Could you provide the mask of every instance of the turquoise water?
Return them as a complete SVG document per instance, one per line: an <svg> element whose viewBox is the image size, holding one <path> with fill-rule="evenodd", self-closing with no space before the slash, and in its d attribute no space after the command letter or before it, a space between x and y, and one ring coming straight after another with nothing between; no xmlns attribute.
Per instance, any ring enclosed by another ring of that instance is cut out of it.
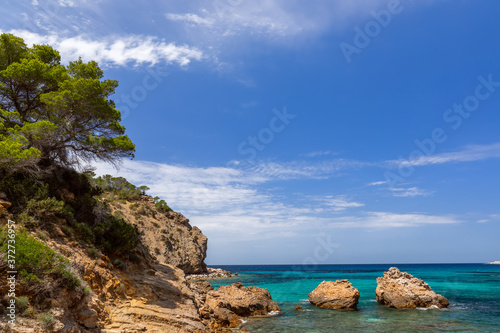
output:
<svg viewBox="0 0 500 333"><path fill-rule="evenodd" d="M239 281L246 285L252 285L268 289L273 299L277 301L282 310L281 314L275 316L262 318L249 318L244 326L252 332L302 332L422 332L500 332L500 265L468 264L400 264L396 265L346 265L296 266L283 265L263 266L212 266L240 273L237 277L210 281L216 287ZM401 310L386 308L375 301L376 278L380 276L391 266L395 266L427 282L434 291L448 298L451 306L447 309L407 309ZM357 311L345 311L316 308L307 301L308 293L324 280L339 280L347 279L361 292ZM305 311L297 311L293 308L300 304Z"/></svg>

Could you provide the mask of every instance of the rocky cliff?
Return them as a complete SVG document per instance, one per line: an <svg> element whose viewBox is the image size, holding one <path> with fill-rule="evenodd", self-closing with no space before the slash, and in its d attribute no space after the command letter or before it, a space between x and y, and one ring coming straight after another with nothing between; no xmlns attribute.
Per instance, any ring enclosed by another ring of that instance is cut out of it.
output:
<svg viewBox="0 0 500 333"><path fill-rule="evenodd" d="M31 284L22 278L23 283L17 286L18 308L16 327L6 323L6 316L9 300L7 296L0 299L0 332L102 332L107 333L130 332L209 332L200 315L194 293L189 287L184 273L206 273L206 266L203 261L206 257L207 239L198 228L189 226L189 220L179 213L157 209L152 198L144 196L134 201L110 201L106 194L100 198L109 202L111 211L137 227L140 242L126 260L109 258L89 243L76 236L62 219L52 223L47 222L46 229L51 231L27 230L28 237L54 251L69 263L68 271L79 280L78 287L70 287L52 279L49 285ZM1 203L0 219L3 225L14 216L8 214L9 202L4 194ZM7 277L7 261L3 254L0 258L0 277L4 282ZM1 294L7 295L6 287L2 283ZM26 301L20 312L22 296Z"/></svg>
<svg viewBox="0 0 500 333"><path fill-rule="evenodd" d="M207 245L207 237L203 234L199 228L190 226L188 219L181 214L173 211L163 211L156 208L152 197L148 196L142 196L138 201L111 201L112 211L121 215L130 223L136 226L139 231L140 238L151 254L155 256L160 263L171 265L181 269L187 274L194 274L205 273L207 270L204 261L206 257ZM109 200L104 195L103 200Z"/></svg>

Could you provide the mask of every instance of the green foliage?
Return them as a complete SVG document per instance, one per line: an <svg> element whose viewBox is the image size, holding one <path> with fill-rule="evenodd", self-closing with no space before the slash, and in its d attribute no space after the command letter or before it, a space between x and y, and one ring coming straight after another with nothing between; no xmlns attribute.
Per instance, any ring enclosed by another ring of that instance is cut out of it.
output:
<svg viewBox="0 0 500 333"><path fill-rule="evenodd" d="M16 267L20 275L26 283L42 282L46 279L50 279L61 280L65 286L73 289L80 285L80 279L69 271L69 261L65 258L58 254L49 247L35 238L27 234L26 231L18 230L15 237L16 243ZM0 230L0 238L2 245L2 251L7 253L7 234L4 228Z"/></svg>
<svg viewBox="0 0 500 333"><path fill-rule="evenodd" d="M68 212L64 210L64 202L52 197L53 198L42 199L44 200L34 199L30 200L27 204L26 209L20 216L20 221L27 225L27 226L44 224L48 222L57 222L58 217L63 217Z"/></svg>
<svg viewBox="0 0 500 333"><path fill-rule="evenodd" d="M113 261L113 266L119 269L123 269L125 266L125 265L121 260L117 259Z"/></svg>
<svg viewBox="0 0 500 333"><path fill-rule="evenodd" d="M54 326L56 320L53 314L49 312L45 313L40 314L38 318L43 328L48 331L49 330Z"/></svg>
<svg viewBox="0 0 500 333"><path fill-rule="evenodd" d="M119 199L134 200L139 198L142 194L141 189L132 184L122 177L113 177L110 175L106 175L98 177L94 181L96 186L100 188L106 192L111 192L117 194Z"/></svg>
<svg viewBox="0 0 500 333"><path fill-rule="evenodd" d="M106 253L115 253L117 254L132 250L136 247L138 240L138 235L134 226L127 222L122 218L117 218L113 216L108 216L106 220L96 225L92 230L95 237L95 243L103 248Z"/></svg>
<svg viewBox="0 0 500 333"><path fill-rule="evenodd" d="M160 228L160 225L158 223L154 222L152 222L153 226L156 228Z"/></svg>
<svg viewBox="0 0 500 333"><path fill-rule="evenodd" d="M160 249L159 248L155 248L154 251L156 255L160 255L161 253Z"/></svg>
<svg viewBox="0 0 500 333"><path fill-rule="evenodd" d="M113 94L118 84L115 80L103 79L103 72L95 61L84 63L81 59L71 62L66 66L60 65L60 54L48 45L38 45L28 48L22 39L9 34L0 34L0 166L8 168L31 167L39 161L68 166L77 164L79 160L87 161L100 160L112 162L121 157L133 157L135 146L125 134L125 128L120 124L121 116L114 103L109 97Z"/></svg>
<svg viewBox="0 0 500 333"><path fill-rule="evenodd" d="M155 203L156 208L161 211L165 212L172 211L172 210L167 204L164 200L159 200L159 201Z"/></svg>
<svg viewBox="0 0 500 333"><path fill-rule="evenodd" d="M27 296L20 296L15 299L16 303L16 309L19 313L23 313L27 308L29 304L29 300Z"/></svg>
<svg viewBox="0 0 500 333"><path fill-rule="evenodd" d="M98 256L99 252L99 250L97 248L93 247L88 250L89 257L90 256L92 258L96 258Z"/></svg>
<svg viewBox="0 0 500 333"><path fill-rule="evenodd" d="M84 287L83 292L84 295L86 295L90 294L92 290L91 289L89 286L85 286L87 287Z"/></svg>

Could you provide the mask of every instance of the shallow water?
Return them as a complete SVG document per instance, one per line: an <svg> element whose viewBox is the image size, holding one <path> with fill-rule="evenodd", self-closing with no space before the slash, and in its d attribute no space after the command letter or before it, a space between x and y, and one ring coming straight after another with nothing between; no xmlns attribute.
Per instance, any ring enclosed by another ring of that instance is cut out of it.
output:
<svg viewBox="0 0 500 333"><path fill-rule="evenodd" d="M240 273L237 277L210 281L216 287L239 281L246 285L252 285L268 289L273 299L277 301L282 310L281 314L264 318L249 318L244 326L252 332L319 332L444 332L500 332L500 265L466 264L398 264L398 265L332 265L310 266L295 265L251 266L212 266ZM382 275L390 266L395 266L427 282L434 291L448 298L451 306L447 309L412 309L404 310L390 309L378 304L375 299L376 278ZM342 311L317 308L308 302L308 293L324 280L339 280L347 279L361 292L357 311ZM297 312L294 308L300 304L304 310Z"/></svg>

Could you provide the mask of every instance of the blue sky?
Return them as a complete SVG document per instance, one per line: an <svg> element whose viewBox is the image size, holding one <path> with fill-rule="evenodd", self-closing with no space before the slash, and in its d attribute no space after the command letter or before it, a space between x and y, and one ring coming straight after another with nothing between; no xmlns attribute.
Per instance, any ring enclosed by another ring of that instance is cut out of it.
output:
<svg viewBox="0 0 500 333"><path fill-rule="evenodd" d="M78 58L98 60L108 77L121 82L113 98L123 114L123 122L137 149L136 159L124 161L119 171L97 162L97 172L121 175L138 185L149 185L151 195L161 195L172 208L183 213L209 237L208 264L221 264L486 262L499 259L500 208L498 204L500 181L500 46L498 42L500 2L494 1L377 1L279 1L275 0L153 1L67 0L3 1L0 30L24 37L27 43L48 43L61 51L64 62Z"/></svg>

